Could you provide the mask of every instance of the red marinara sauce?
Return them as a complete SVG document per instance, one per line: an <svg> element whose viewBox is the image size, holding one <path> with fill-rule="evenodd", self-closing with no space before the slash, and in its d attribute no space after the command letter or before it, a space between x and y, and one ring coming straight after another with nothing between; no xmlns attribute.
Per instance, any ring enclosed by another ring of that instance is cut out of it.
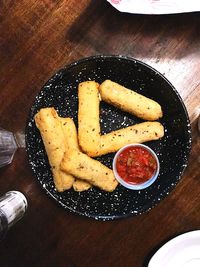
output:
<svg viewBox="0 0 200 267"><path fill-rule="evenodd" d="M119 175L125 182L132 184L139 184L143 183L147 181L152 177L155 172L157 168L157 163L155 157L146 149L142 147L137 146L135 147L128 147L123 150L119 155L117 158L116 164L116 168Z"/></svg>

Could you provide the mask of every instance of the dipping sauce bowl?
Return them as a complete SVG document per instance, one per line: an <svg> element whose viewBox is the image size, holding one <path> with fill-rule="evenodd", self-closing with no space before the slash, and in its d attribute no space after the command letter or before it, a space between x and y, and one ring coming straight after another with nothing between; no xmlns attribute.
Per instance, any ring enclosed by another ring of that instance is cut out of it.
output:
<svg viewBox="0 0 200 267"><path fill-rule="evenodd" d="M135 190L139 190L144 189L150 186L157 178L159 173L160 167L159 161L157 156L153 150L149 147L145 145L141 144L131 144L121 148L115 155L113 162L113 171L116 178L120 184L129 189Z"/></svg>

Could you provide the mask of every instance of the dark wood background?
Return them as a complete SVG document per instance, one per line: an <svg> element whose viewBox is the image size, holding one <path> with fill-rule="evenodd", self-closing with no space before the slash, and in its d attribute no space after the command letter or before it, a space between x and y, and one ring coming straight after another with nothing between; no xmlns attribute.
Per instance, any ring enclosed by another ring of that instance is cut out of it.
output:
<svg viewBox="0 0 200 267"><path fill-rule="evenodd" d="M200 191L200 141L197 129L197 119L200 109L200 13L194 13L158 16L140 15L121 13L114 9L107 1L99 0L91 1L87 0L1 0L0 5L0 127L15 132L24 132L27 116L36 95L44 83L59 69L65 65L83 57L99 54L118 54L130 56L143 61L152 66L165 75L176 88L184 101L190 117L192 128L192 147L188 166L180 182L167 198L149 212L139 216L108 222L97 221L68 213L60 207L51 199L47 197L36 180L28 164L25 149L18 150L11 165L0 169L0 195L12 189L22 191L28 198L29 207L24 219L11 228L6 237L0 244L0 266L9 267L33 266L98 267L106 266L125 267L133 266L146 267L151 256L162 244L181 233L193 230L200 229L200 203L199 199Z"/></svg>

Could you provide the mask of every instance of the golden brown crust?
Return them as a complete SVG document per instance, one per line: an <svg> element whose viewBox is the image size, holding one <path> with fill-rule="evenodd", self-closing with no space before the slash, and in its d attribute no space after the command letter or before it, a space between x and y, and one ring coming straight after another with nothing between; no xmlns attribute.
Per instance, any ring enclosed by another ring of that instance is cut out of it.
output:
<svg viewBox="0 0 200 267"><path fill-rule="evenodd" d="M78 143L78 140L76 127L72 119L70 118L60 118L64 134L65 140L64 139L66 149L65 152L69 155L71 155L71 150L75 150L80 151ZM93 186L89 183L85 181L79 179L75 179L75 180L73 183L73 189L76 191L81 192L87 190Z"/></svg>
<svg viewBox="0 0 200 267"><path fill-rule="evenodd" d="M90 183L80 179L75 179L74 183L73 184L73 189L78 192L82 192L87 190L91 188L92 186Z"/></svg>
<svg viewBox="0 0 200 267"><path fill-rule="evenodd" d="M118 183L114 176L113 171L98 161L91 158L85 154L82 153L75 150L73 150L69 156L66 152L61 163L61 169L70 173L76 177L77 177L86 181L98 187L103 190L111 192L111 191L115 190L116 187Z"/></svg>
<svg viewBox="0 0 200 267"><path fill-rule="evenodd" d="M100 85L99 89L102 99L103 100L108 103L115 106L120 109L136 116L142 119L150 121L156 120L162 117L162 110L160 105L155 101L144 96L124 87L121 85L110 80L106 80Z"/></svg>
<svg viewBox="0 0 200 267"><path fill-rule="evenodd" d="M79 101L78 110L78 136L79 144L82 150L89 155L95 156L100 148L100 134L99 111L99 92L98 87L99 89L99 84L94 81L87 81L79 84L78 91L78 97Z"/></svg>
<svg viewBox="0 0 200 267"><path fill-rule="evenodd" d="M56 111L54 108L43 108L34 116L36 125L40 132L45 148L51 168L53 175L55 185L57 190L61 192L67 189L71 188L74 181L74 177L67 173L60 170L60 163L63 157L65 151L64 140L64 136L61 124Z"/></svg>
<svg viewBox="0 0 200 267"><path fill-rule="evenodd" d="M141 143L154 140L158 140L159 138L163 137L164 133L164 127L158 122L144 122L115 131L109 133L101 136L101 148L99 152L98 156L106 154L113 152L115 152L124 146L133 143Z"/></svg>

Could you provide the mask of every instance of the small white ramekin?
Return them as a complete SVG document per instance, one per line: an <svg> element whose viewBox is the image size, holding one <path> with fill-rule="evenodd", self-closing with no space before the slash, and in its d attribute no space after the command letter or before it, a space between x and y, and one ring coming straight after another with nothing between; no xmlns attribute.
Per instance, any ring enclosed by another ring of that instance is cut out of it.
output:
<svg viewBox="0 0 200 267"><path fill-rule="evenodd" d="M145 145L141 144L131 144L127 145L118 150L115 155L113 161L113 170L115 178L117 179L120 184L129 189L134 190L141 190L146 188L153 184L157 178L160 170L160 164L157 156L153 150L149 147ZM137 184L131 184L124 181L120 176L117 171L116 166L116 162L119 155L119 154L127 148L129 147L141 147L149 151L156 160L157 164L157 168L155 172L151 178L147 181L143 183Z"/></svg>

